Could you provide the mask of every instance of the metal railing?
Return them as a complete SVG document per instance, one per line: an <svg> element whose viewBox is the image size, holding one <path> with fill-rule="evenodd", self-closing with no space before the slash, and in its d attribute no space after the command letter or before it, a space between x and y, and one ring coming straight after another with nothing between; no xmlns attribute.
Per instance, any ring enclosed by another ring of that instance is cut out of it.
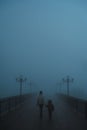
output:
<svg viewBox="0 0 87 130"><path fill-rule="evenodd" d="M23 104L26 99L26 98L28 94L20 96L15 96L6 98L0 99L0 120L1 118L1 117L8 113L9 112L17 109L17 108L21 106L21 104Z"/></svg>
<svg viewBox="0 0 87 130"><path fill-rule="evenodd" d="M87 100L80 99L75 97L65 95L61 95L61 96L63 99L63 100L67 102L71 108L72 109L76 112L81 115L87 119Z"/></svg>

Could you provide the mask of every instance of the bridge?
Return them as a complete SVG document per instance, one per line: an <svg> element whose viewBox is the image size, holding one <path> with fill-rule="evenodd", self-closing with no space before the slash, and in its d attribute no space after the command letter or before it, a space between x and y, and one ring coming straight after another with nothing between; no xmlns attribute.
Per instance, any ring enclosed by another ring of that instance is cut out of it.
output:
<svg viewBox="0 0 87 130"><path fill-rule="evenodd" d="M49 120L48 116L47 109L48 108L44 107L43 115L43 119L41 121L39 117L39 112L38 108L36 104L37 96L38 95L34 94L32 95L25 95L21 97L23 98L18 97L8 98L5 99L0 101L0 130L38 130L47 130L45 129L52 130L87 130L87 101L85 101L71 97L66 97L68 96L58 94L52 95L51 100L52 98L55 108L55 109L53 113L53 117L52 120ZM48 100L48 97L46 97L46 100Z"/></svg>

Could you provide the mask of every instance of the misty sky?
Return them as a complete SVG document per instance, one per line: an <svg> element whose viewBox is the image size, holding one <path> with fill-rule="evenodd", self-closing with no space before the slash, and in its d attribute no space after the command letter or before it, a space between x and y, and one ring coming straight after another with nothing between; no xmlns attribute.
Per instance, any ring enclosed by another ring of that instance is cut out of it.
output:
<svg viewBox="0 0 87 130"><path fill-rule="evenodd" d="M15 79L21 74L28 79L26 85L27 86L23 85L23 92L29 92L31 91L28 85L27 85L30 79L32 80L32 91L35 91L41 89L45 92L49 92L49 93L58 91L56 84L58 81L59 83L62 78L66 78L67 75L70 75L70 77L74 78L74 82L70 86L70 90L71 94L76 96L83 97L87 98L87 4L86 0L24 0L18 1L20 0L0 0L0 97L12 95L19 94L19 85ZM62 91L66 94L66 84L62 84Z"/></svg>

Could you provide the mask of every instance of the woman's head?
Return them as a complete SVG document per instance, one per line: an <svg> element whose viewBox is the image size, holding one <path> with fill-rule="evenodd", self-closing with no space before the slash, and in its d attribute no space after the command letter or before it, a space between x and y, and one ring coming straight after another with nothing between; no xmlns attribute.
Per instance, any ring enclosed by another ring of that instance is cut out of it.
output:
<svg viewBox="0 0 87 130"><path fill-rule="evenodd" d="M40 94L43 94L42 90L41 92L40 90Z"/></svg>

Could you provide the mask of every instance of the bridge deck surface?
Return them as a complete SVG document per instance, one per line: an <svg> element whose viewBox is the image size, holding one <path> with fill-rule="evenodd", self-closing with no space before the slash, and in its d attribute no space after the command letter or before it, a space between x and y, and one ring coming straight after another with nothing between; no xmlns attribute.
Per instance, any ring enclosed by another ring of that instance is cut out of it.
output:
<svg viewBox="0 0 87 130"><path fill-rule="evenodd" d="M33 97L26 100L24 104L23 103L20 109L19 107L16 111L8 113L7 115L2 118L0 126L1 127L0 130L32 130L87 130L87 120L84 119L84 117L82 117L76 113L69 107L67 103L62 100L61 97L57 96L54 96L53 99L54 104L55 108L55 110L53 114L53 118L54 119L50 120L48 118L47 108L44 107L43 115L44 115L42 120L39 119L39 114L38 107L36 105L36 96L33 96Z"/></svg>

